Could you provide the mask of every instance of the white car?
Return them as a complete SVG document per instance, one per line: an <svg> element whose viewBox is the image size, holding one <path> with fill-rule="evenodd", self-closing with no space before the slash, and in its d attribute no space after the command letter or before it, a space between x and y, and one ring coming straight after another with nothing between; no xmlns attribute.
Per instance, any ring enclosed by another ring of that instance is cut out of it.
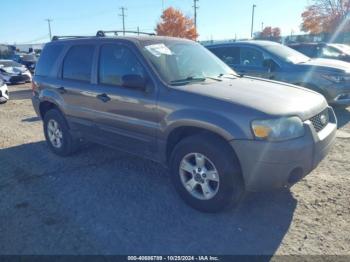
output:
<svg viewBox="0 0 350 262"><path fill-rule="evenodd" d="M16 84L30 82L32 81L32 76L29 70L23 65L11 60L0 60L0 79L1 79L7 84Z"/></svg>
<svg viewBox="0 0 350 262"><path fill-rule="evenodd" d="M0 78L0 104L6 103L7 102L9 98L9 94L7 86Z"/></svg>

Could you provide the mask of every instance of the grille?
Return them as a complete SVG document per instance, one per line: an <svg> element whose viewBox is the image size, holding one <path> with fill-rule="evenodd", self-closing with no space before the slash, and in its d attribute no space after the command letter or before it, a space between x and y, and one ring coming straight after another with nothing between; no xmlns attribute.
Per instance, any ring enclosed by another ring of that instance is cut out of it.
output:
<svg viewBox="0 0 350 262"><path fill-rule="evenodd" d="M328 125L329 121L329 113L328 109L327 109L323 111L310 119L316 132L320 132L322 130Z"/></svg>
<svg viewBox="0 0 350 262"><path fill-rule="evenodd" d="M17 83L24 82L29 80L29 77L26 75L20 75L16 76L12 76L9 81L9 82L13 83Z"/></svg>

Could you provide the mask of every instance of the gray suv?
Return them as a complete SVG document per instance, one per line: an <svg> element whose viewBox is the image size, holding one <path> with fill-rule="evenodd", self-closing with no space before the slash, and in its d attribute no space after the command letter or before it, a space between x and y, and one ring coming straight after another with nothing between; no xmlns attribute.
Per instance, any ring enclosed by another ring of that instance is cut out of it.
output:
<svg viewBox="0 0 350 262"><path fill-rule="evenodd" d="M277 43L268 41L240 41L236 42L208 45L207 48L215 54L239 74L276 80L285 82L305 87L322 94L330 104L337 106L350 106L350 63L329 59L312 59L293 49Z"/></svg>
<svg viewBox="0 0 350 262"><path fill-rule="evenodd" d="M43 120L44 131L48 146L57 155L66 156L76 151L84 140L94 142L138 155L163 164L169 168L174 185L182 198L191 206L204 212L217 212L238 202L245 191L258 191L291 186L313 170L329 151L335 139L337 124L335 114L322 95L304 88L272 81L239 76L219 59L200 44L187 40L166 37L142 36L109 37L103 32L99 32L96 37L56 38L45 46L36 68L33 84L33 104L37 113Z"/></svg>

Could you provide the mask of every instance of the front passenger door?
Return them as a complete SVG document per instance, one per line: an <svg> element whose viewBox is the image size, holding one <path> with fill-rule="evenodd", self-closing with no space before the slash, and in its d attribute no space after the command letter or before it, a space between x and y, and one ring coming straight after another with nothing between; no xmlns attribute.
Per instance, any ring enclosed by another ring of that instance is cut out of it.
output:
<svg viewBox="0 0 350 262"><path fill-rule="evenodd" d="M111 145L120 149L134 153L142 154L144 156L151 155L154 149L155 144L155 136L158 125L158 119L156 109L156 88L144 63L140 54L133 48L124 44L114 42L101 45L99 51L99 57L97 73L97 85L96 90L98 93L96 100L96 110L98 114L96 122L99 133L100 142ZM132 87L126 85L126 78L132 76L136 76L140 79L144 79L146 83L143 88Z"/></svg>

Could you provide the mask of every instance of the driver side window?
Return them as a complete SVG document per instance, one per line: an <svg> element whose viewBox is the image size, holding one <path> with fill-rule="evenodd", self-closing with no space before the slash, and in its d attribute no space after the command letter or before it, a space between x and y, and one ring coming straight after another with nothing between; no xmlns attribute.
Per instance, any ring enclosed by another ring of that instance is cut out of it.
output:
<svg viewBox="0 0 350 262"><path fill-rule="evenodd" d="M257 67L263 67L264 56L262 52L253 48L247 47L242 47L241 50L241 56L240 63L242 66Z"/></svg>

